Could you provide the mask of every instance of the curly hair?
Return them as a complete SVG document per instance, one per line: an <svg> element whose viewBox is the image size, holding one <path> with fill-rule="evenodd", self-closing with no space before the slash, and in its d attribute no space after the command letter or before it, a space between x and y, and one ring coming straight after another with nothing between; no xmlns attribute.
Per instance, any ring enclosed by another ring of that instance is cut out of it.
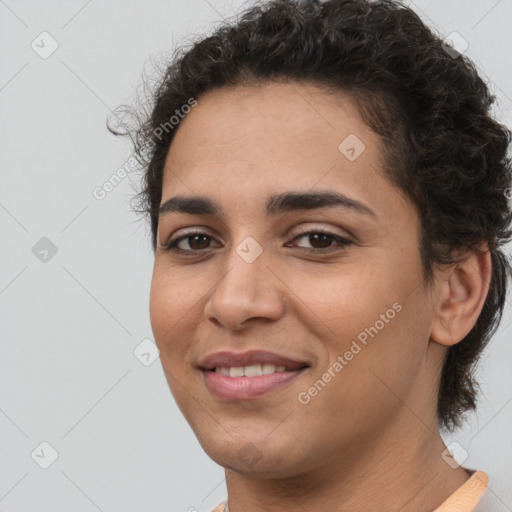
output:
<svg viewBox="0 0 512 512"><path fill-rule="evenodd" d="M423 23L413 10L394 0L272 0L250 6L232 19L221 22L212 33L177 49L153 91L148 112L124 105L116 111L135 115L135 125L120 120L121 129L106 125L114 135L129 135L134 148L134 156L143 168L142 187L137 197L140 211L149 216L155 250L165 160L176 130L169 120L181 112L205 93L217 88L280 80L313 84L332 93L344 92L354 100L365 123L379 135L386 164L385 178L403 191L416 207L421 221L419 248L426 284L432 285L435 266L455 264L471 252L479 253L483 247L490 252L492 265L490 287L482 310L472 330L458 343L448 348L438 389L437 415L440 428L452 431L461 425L465 412L476 409L478 388L473 374L481 353L501 323L511 266L502 246L512 237L509 198L512 164L507 152L511 138L510 131L491 116L491 108L495 99L469 59L457 52Z"/></svg>

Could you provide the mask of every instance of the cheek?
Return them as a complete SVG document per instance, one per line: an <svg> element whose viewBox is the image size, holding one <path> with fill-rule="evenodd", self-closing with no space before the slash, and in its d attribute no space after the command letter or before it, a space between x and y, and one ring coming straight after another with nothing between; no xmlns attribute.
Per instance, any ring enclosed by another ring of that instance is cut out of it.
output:
<svg viewBox="0 0 512 512"><path fill-rule="evenodd" d="M341 352L345 362L343 371L344 385L338 387L336 399L340 405L348 408L363 421L390 418L407 400L409 394L420 377L425 359L428 345L428 332L429 318L425 311L425 305L420 295L415 297L392 293L382 296L369 303L364 315L358 317L360 323L356 329L350 331L350 336L336 346L332 345L330 349L331 360L335 360Z"/></svg>
<svg viewBox="0 0 512 512"><path fill-rule="evenodd" d="M304 305L301 309L308 315L302 317L302 321L311 328L316 336L328 348L331 355L338 355L348 350L351 340L355 338L368 327L372 325L379 319L379 315L391 307L393 302L393 293L382 283L384 277L376 278L374 266L350 261L346 261L334 273L331 268L308 275L303 274L300 279L290 273L287 277L290 287L301 300Z"/></svg>
<svg viewBox="0 0 512 512"><path fill-rule="evenodd" d="M186 295L186 287L180 286L178 280L170 278L159 270L158 266L155 266L150 292L150 319L155 341L160 351L163 362L171 362L182 357L187 344L185 338L180 333L186 323L187 313L191 314Z"/></svg>
<svg viewBox="0 0 512 512"><path fill-rule="evenodd" d="M178 406L184 415L188 417L188 410L191 406L189 394L185 391L189 386L191 379L196 379L192 366L187 363L189 355L190 339L190 317L193 313L185 296L187 287L180 286L175 279L169 279L169 272L160 273L157 266L155 267L150 292L150 319L155 342L160 352L161 365L170 390Z"/></svg>
<svg viewBox="0 0 512 512"><path fill-rule="evenodd" d="M307 307L315 313L310 317L315 322L310 325L328 353L315 375L316 380L329 370L337 375L332 380L333 384L328 384L329 390L319 402L328 401L327 396L340 406L346 406L356 414L363 410L361 406L362 401L377 412L396 400L386 385L399 394L405 391L414 379L423 358L429 319L424 310L425 304L420 288L411 295L411 283L418 284L414 278L415 270L402 265L398 271L396 265L376 267L338 273L337 278L316 276L301 283L304 288L296 294L307 298ZM296 291L302 285L296 282Z"/></svg>

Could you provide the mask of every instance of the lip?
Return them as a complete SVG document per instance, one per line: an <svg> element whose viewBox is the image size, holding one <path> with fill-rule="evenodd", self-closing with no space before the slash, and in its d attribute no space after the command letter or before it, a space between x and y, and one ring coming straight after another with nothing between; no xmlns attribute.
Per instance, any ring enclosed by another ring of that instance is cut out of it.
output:
<svg viewBox="0 0 512 512"><path fill-rule="evenodd" d="M207 389L215 396L222 401L236 401L254 399L267 395L272 392L288 384L308 369L303 367L303 369L276 373L251 377L231 377L212 371L202 371Z"/></svg>
<svg viewBox="0 0 512 512"><path fill-rule="evenodd" d="M298 370L310 365L305 361L294 360L288 357L264 350L252 350L241 353L228 351L220 351L209 355L202 359L199 364L199 369L204 370L212 370L217 367L244 367L259 363L264 364L273 364L276 366L283 366L288 370Z"/></svg>
<svg viewBox="0 0 512 512"><path fill-rule="evenodd" d="M205 384L210 393L223 401L234 401L254 399L268 394L290 383L310 367L309 363L264 350L252 350L241 353L222 351L211 354L202 359L199 366L204 378ZM230 377L214 371L215 367L244 367L257 364L272 364L285 367L286 371L251 377Z"/></svg>

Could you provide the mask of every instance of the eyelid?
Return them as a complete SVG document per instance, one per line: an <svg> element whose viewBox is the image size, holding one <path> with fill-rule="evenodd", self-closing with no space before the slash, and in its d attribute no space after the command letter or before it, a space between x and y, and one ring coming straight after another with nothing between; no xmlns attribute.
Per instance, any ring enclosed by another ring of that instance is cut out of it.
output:
<svg viewBox="0 0 512 512"><path fill-rule="evenodd" d="M349 237L355 239L351 232L346 229L343 229L344 232L340 233L335 231L336 227L327 227L318 223L312 222L303 224L292 229L289 233L290 236L298 236L312 231L316 231L334 236L343 237Z"/></svg>
<svg viewBox="0 0 512 512"><path fill-rule="evenodd" d="M286 236L296 236L307 233L308 230L317 229L321 231L325 231L326 233L342 237L347 235L351 237L355 240L356 238L350 230L338 227L337 229L343 229L344 233L334 233L330 230L337 228L333 227L324 227L320 222L309 221L300 224L291 229ZM183 228L175 230L166 238L166 242L162 243L161 246L167 246L171 239L176 237L173 236L180 231L185 230L180 236L180 237L194 234L207 234L205 231L216 233L208 236L216 237L220 236L216 231L210 227L201 225L197 225L189 228Z"/></svg>
<svg viewBox="0 0 512 512"><path fill-rule="evenodd" d="M159 245L164 248L169 245L170 241L175 241L179 238L187 236L191 236L195 234L206 234L212 238L216 238L220 236L216 231L210 227L202 225L195 225L189 228L185 227L176 229L172 231L169 235L164 238L164 242ZM175 235L178 233L182 233L177 236Z"/></svg>

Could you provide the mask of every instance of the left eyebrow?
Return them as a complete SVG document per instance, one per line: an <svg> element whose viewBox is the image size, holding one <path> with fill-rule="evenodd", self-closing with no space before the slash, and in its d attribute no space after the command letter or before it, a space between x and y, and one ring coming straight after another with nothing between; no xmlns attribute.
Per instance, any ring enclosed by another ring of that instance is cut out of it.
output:
<svg viewBox="0 0 512 512"><path fill-rule="evenodd" d="M375 212L363 203L340 193L331 191L306 192L289 192L272 195L267 200L265 209L268 216L295 211L305 211L325 208L340 207L367 215L377 219ZM218 216L222 211L221 206L207 197L197 196L192 197L176 196L165 201L159 208L159 217L172 213L182 213L194 215Z"/></svg>

